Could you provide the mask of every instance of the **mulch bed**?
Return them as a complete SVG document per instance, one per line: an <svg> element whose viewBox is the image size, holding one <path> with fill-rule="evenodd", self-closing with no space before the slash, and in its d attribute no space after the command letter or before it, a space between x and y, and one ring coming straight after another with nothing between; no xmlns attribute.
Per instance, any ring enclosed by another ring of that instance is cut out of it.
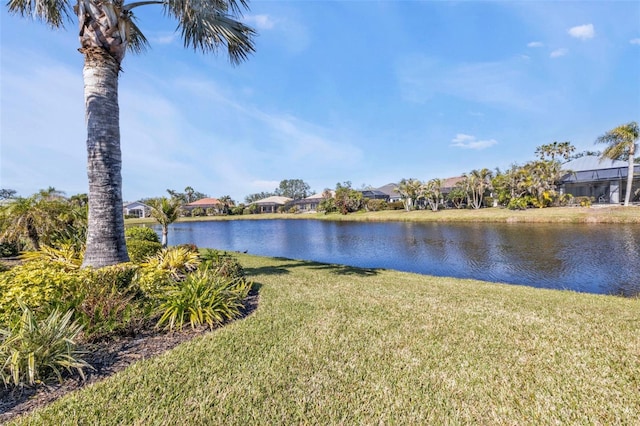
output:
<svg viewBox="0 0 640 426"><path fill-rule="evenodd" d="M83 358L96 370L85 370L85 381L70 377L59 383L13 389L0 386L0 424L14 419L18 416L47 405L68 393L81 388L89 384L97 382L121 370L138 361L150 358L169 350L186 341L212 331L207 327L201 327L194 329L188 326L179 331L168 332L155 329L152 323L146 324L132 336L118 337L88 345L86 349L90 352ZM245 307L240 318L244 318L250 314L257 308L258 300L258 292L252 292L245 302Z"/></svg>

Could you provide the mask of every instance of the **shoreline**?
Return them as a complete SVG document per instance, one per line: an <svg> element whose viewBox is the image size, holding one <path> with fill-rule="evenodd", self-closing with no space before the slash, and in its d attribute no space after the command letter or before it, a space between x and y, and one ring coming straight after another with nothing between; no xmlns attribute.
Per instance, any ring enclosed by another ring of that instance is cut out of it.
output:
<svg viewBox="0 0 640 426"><path fill-rule="evenodd" d="M408 212L403 210L389 210L374 212L358 212L345 215L334 213L327 214L319 213L275 213L222 216L182 217L175 222L225 221L236 220L270 220L275 219L298 220L317 220L367 222L426 222L513 223L530 223L589 224L640 224L640 206L596 206L589 207L553 207L541 209L513 210L498 207L475 210L469 209L448 209L435 212L428 210L416 210ZM156 224L155 220L151 218L125 219L125 225Z"/></svg>

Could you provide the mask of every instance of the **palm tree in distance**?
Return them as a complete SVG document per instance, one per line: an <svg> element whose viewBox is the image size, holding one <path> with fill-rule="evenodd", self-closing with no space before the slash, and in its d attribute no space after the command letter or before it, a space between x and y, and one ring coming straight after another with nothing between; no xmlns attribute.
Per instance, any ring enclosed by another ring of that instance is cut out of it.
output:
<svg viewBox="0 0 640 426"><path fill-rule="evenodd" d="M169 199L165 197L149 200L148 204L151 208L150 213L152 217L158 221L162 228L162 247L166 248L168 244L168 226L177 220L179 216L181 204L179 200L175 199Z"/></svg>
<svg viewBox="0 0 640 426"><path fill-rule="evenodd" d="M76 16L79 24L80 52L85 56L83 69L87 141L89 193L89 215L86 250L82 266L100 267L127 261L128 257L125 241L123 215L118 93L118 77L126 51L140 53L147 47L147 40L134 21L133 8L151 5L160 5L164 10L164 14L176 20L185 46L204 53L215 52L224 46L232 64L240 64L254 51L253 39L255 31L237 20L248 6L247 0L154 0L126 3L122 0L9 0L7 5L10 12L26 17L35 17L55 28L63 27L66 19Z"/></svg>
<svg viewBox="0 0 640 426"><path fill-rule="evenodd" d="M634 170L634 161L637 150L637 143L640 133L640 129L637 122L630 122L630 123L616 127L598 138L595 143L601 143L608 144L601 155L601 159L624 160L628 160L629 165L624 205L628 207L632 190Z"/></svg>

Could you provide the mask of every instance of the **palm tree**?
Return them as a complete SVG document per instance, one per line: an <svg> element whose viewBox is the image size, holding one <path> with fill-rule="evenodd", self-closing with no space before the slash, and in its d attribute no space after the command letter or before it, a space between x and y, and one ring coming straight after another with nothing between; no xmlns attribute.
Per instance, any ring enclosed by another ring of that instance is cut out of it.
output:
<svg viewBox="0 0 640 426"><path fill-rule="evenodd" d="M83 266L99 267L127 261L128 256L125 243L123 215L118 93L118 79L122 61L127 50L137 53L141 52L147 47L147 40L134 21L133 9L149 5L160 5L166 15L177 20L184 45L206 53L218 51L222 46L226 48L231 64L240 64L254 51L253 37L255 33L253 29L236 20L244 9L248 8L247 0L145 0L126 4L124 0L9 0L7 4L10 12L26 17L35 17L55 28L63 27L65 19L75 15L78 19L80 51L84 56L83 68L87 140L89 195L89 216L86 251L84 257Z"/></svg>
<svg viewBox="0 0 640 426"><path fill-rule="evenodd" d="M629 164L628 169L627 181L624 205L628 207L632 190L634 170L634 161L637 148L637 143L640 133L640 129L636 121L616 127L598 138L595 143L601 143L608 144L601 155L601 159L610 159L614 160L627 159Z"/></svg>
<svg viewBox="0 0 640 426"><path fill-rule="evenodd" d="M395 188L395 189L400 195L406 210L406 211L410 211L411 209L416 207L418 201L423 195L423 185L421 181L417 179L412 178L408 179L402 179L399 183Z"/></svg>
<svg viewBox="0 0 640 426"><path fill-rule="evenodd" d="M438 211L439 205L443 202L442 197L442 185L443 183L441 179L436 178L432 179L425 184L424 187L425 196L432 211Z"/></svg>
<svg viewBox="0 0 640 426"><path fill-rule="evenodd" d="M477 209L481 208L485 192L491 189L491 181L493 174L489 169L485 168L479 170L476 169L471 171L469 175L466 175L470 197L469 201L472 208Z"/></svg>
<svg viewBox="0 0 640 426"><path fill-rule="evenodd" d="M177 220L179 216L181 204L179 200L166 198L165 197L149 200L148 204L151 208L150 215L158 221L162 228L162 246L166 248L168 244L168 226Z"/></svg>
<svg viewBox="0 0 640 426"><path fill-rule="evenodd" d="M7 204L0 207L0 241L18 241L25 238L35 250L40 250L42 243L49 244L56 234L64 231L68 224L67 215L70 211L69 205L62 199L53 199L48 196L49 192L42 191L29 197L17 197Z"/></svg>

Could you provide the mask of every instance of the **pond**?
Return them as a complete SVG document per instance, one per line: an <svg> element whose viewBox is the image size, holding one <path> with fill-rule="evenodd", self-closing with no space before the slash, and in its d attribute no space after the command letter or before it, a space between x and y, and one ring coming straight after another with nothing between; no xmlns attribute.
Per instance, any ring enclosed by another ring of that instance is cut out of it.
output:
<svg viewBox="0 0 640 426"><path fill-rule="evenodd" d="M239 220L223 221L174 223L169 230L170 245L192 243L200 247L207 247L273 257L281 257L369 268L383 268L431 275L478 279L488 281L557 289L568 289L581 292L635 296L640 294L640 225L578 224L503 224L469 223L462 224L385 222L381 223L337 222L310 220Z"/></svg>

